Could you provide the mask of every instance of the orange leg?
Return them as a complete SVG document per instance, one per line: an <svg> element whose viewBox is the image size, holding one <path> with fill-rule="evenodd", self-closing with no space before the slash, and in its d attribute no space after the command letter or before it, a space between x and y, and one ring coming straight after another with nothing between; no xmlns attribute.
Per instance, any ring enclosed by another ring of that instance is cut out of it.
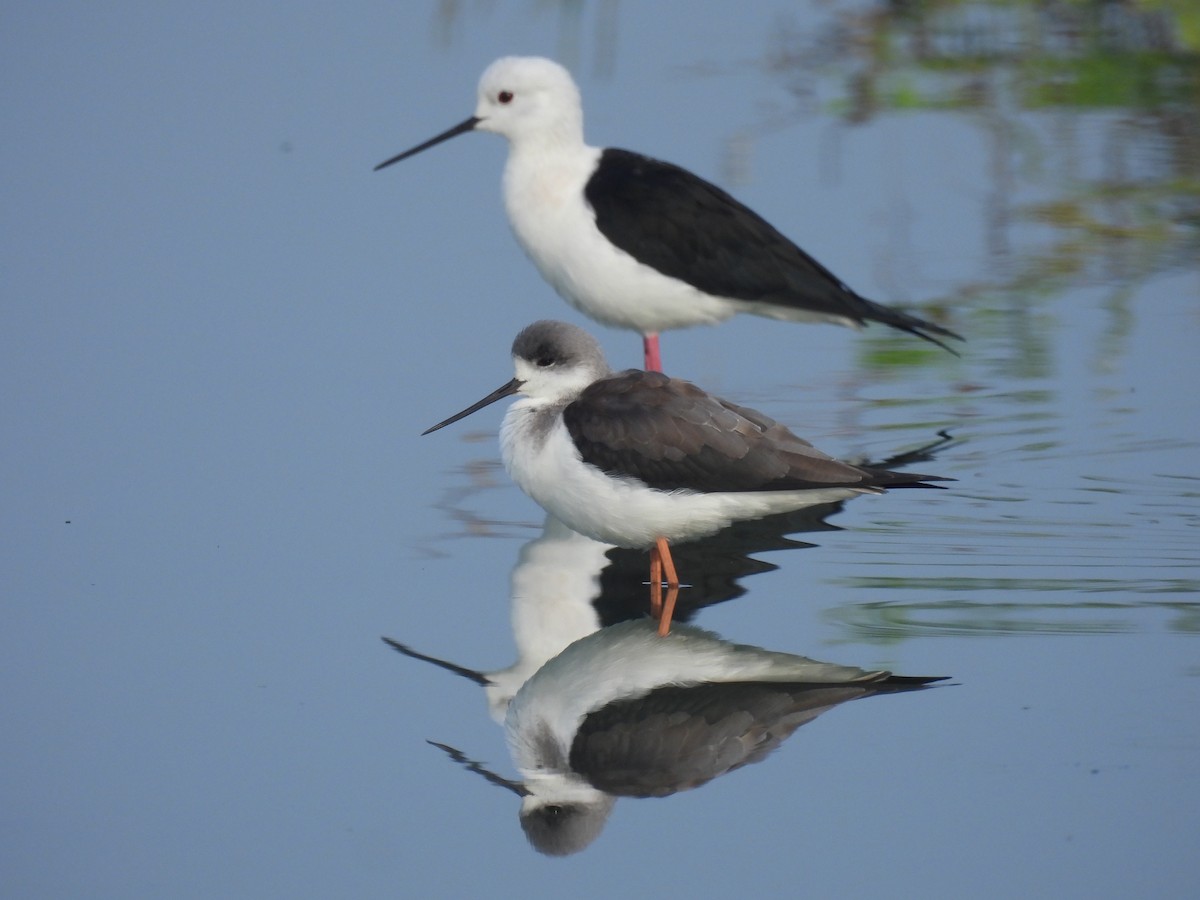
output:
<svg viewBox="0 0 1200 900"><path fill-rule="evenodd" d="M664 636L668 635L679 591L680 585L667 540L659 537L650 551L651 565L651 611L659 620L658 635ZM667 594L664 602L661 595L664 572L666 580Z"/></svg>
<svg viewBox="0 0 1200 900"><path fill-rule="evenodd" d="M662 372L662 367L659 343L659 337L657 333L651 333L643 336L644 350L644 367L646 371Z"/></svg>
<svg viewBox="0 0 1200 900"><path fill-rule="evenodd" d="M677 586L668 586L665 600L663 602L663 608L661 616L659 618L658 635L665 638L669 633L674 611L680 588Z"/></svg>
<svg viewBox="0 0 1200 900"><path fill-rule="evenodd" d="M657 619L661 619L662 605L662 560L656 547L652 547L650 551L650 611L652 616Z"/></svg>

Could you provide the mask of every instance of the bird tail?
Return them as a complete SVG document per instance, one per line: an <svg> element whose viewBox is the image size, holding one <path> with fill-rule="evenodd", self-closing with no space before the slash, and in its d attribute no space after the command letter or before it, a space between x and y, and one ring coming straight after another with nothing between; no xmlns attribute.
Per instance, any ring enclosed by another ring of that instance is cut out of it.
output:
<svg viewBox="0 0 1200 900"><path fill-rule="evenodd" d="M935 482L956 481L954 477L927 475L883 469L865 468L873 477L872 486L888 490L907 488L945 489L941 485L928 483Z"/></svg>
<svg viewBox="0 0 1200 900"><path fill-rule="evenodd" d="M925 689L939 682L948 680L951 676L905 676L889 674L885 677L869 685L873 693L898 693Z"/></svg>
<svg viewBox="0 0 1200 900"><path fill-rule="evenodd" d="M901 310L886 306L858 296L862 304L859 312L864 321L881 323L921 338L938 346L957 357L961 354L933 335L950 338L960 341L965 340L962 336L944 326L925 320Z"/></svg>

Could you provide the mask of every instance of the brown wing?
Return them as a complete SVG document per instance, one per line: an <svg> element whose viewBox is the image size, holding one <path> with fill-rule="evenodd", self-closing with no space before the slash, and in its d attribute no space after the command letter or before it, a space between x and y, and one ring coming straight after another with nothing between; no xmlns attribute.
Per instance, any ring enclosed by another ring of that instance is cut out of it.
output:
<svg viewBox="0 0 1200 900"><path fill-rule="evenodd" d="M705 492L773 491L847 487L871 490L889 486L920 486L927 477L860 468L834 459L763 414L714 397L688 382L652 372L630 370L593 383L563 411L564 422L584 461L610 474L633 477L659 490L688 489Z"/></svg>

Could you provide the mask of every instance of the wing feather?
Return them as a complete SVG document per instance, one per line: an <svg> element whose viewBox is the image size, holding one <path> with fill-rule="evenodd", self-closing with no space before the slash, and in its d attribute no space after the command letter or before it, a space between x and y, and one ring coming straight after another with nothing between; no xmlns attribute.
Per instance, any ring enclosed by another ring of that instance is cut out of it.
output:
<svg viewBox="0 0 1200 900"><path fill-rule="evenodd" d="M602 790L620 796L659 797L700 786L714 778L746 765L760 762L798 728L837 704L874 693L874 685L804 685L748 683L661 687L641 697L616 701L589 714L581 724L569 753L570 768Z"/></svg>
<svg viewBox="0 0 1200 900"><path fill-rule="evenodd" d="M704 293L730 299L797 309L861 324L876 321L907 332L951 350L930 334L962 339L957 334L937 324L861 297L830 271L755 212L718 187L680 167L623 149L604 149L601 163L586 185L585 196L600 231L611 243L663 274L686 282Z"/></svg>
<svg viewBox="0 0 1200 900"><path fill-rule="evenodd" d="M707 492L795 490L850 486L866 490L887 486L913 485L936 478L861 468L833 459L764 415L717 398L686 382L657 373L630 370L590 384L563 412L564 422L584 461L611 475L633 477L659 490L689 489Z"/></svg>

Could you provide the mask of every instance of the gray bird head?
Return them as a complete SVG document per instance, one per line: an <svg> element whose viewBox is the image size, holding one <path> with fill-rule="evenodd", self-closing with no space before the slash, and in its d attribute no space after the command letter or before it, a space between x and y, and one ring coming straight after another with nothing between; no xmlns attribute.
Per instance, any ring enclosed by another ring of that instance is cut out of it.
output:
<svg viewBox="0 0 1200 900"><path fill-rule="evenodd" d="M539 852L551 856L566 856L582 851L595 840L603 829L615 803L615 797L592 790L574 797L550 797L531 794L523 798L520 813L520 823L530 844Z"/></svg>

